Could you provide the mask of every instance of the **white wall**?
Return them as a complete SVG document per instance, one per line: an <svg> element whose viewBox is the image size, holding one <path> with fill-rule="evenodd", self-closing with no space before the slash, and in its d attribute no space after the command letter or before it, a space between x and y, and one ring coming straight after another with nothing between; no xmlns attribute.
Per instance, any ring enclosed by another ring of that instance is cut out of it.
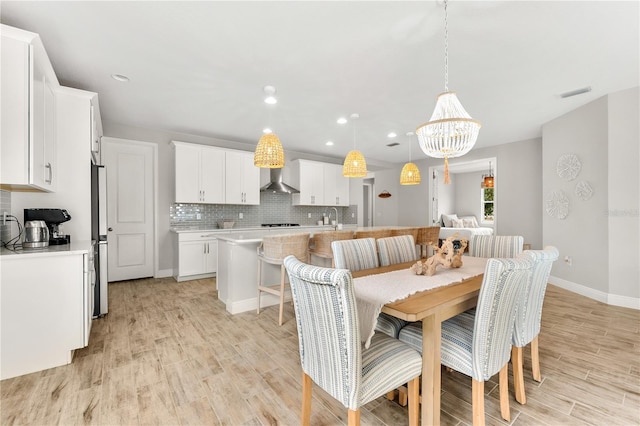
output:
<svg viewBox="0 0 640 426"><path fill-rule="evenodd" d="M480 184L482 176L482 172L470 172L468 173L459 173L455 174L456 189L455 200L455 212L459 217L464 216L475 216L480 224L483 216L481 212L482 208L481 201L481 188ZM485 226L483 223L481 226Z"/></svg>
<svg viewBox="0 0 640 426"><path fill-rule="evenodd" d="M639 174L638 87L603 97L543 125L543 194L559 189L565 192L570 202L569 216L563 220L552 218L543 213L543 239L545 244L553 244L559 248L561 259L553 268L552 275L558 284L605 302L640 308L639 255L640 216L639 211ZM559 156L565 153L575 153L583 165L575 181L567 182L556 175L556 164ZM589 200L583 201L575 195L575 184L583 179L593 187L594 194ZM571 266L561 260L566 255L573 259Z"/></svg>

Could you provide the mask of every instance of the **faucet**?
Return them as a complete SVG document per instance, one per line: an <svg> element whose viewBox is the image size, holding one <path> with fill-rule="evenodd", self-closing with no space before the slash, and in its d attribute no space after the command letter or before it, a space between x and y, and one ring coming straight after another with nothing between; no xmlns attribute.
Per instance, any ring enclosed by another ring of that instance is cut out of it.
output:
<svg viewBox="0 0 640 426"><path fill-rule="evenodd" d="M337 229L338 217L338 211L336 207L331 207L330 209L335 211L335 215L336 225L334 225L334 230ZM330 220L331 211L329 214L329 218Z"/></svg>

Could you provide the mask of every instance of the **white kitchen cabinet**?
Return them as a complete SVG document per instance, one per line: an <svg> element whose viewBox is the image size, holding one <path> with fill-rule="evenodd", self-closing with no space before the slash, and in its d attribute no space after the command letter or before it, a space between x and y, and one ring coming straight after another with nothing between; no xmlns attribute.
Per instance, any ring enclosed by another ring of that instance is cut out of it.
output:
<svg viewBox="0 0 640 426"><path fill-rule="evenodd" d="M297 194L292 194L292 205L325 205L324 194L324 163L298 159L291 162L291 186L301 191Z"/></svg>
<svg viewBox="0 0 640 426"><path fill-rule="evenodd" d="M71 363L73 350L86 346L88 342L92 306L87 306L90 299L89 291L91 291L88 256L90 241L73 243L70 247L57 246L40 252L0 255L1 286L0 333L0 380ZM82 244L83 249L75 249ZM46 250L55 251L50 254Z"/></svg>
<svg viewBox="0 0 640 426"><path fill-rule="evenodd" d="M201 145L173 141L175 155L175 203L192 203L221 204L225 202L225 154L224 150Z"/></svg>
<svg viewBox="0 0 640 426"><path fill-rule="evenodd" d="M55 192L57 183L56 132L56 91L59 85L45 50L37 34L2 25L0 70L2 95L1 100L2 116L0 150L0 184L3 189L14 190L23 190L36 189L48 192Z"/></svg>
<svg viewBox="0 0 640 426"><path fill-rule="evenodd" d="M218 241L215 237L215 233L189 233L179 233L177 236L177 270L174 271L174 278L178 281L182 281L210 277L217 272Z"/></svg>
<svg viewBox="0 0 640 426"><path fill-rule="evenodd" d="M226 150L226 157L225 204L237 204L260 205L260 169L254 165L254 155L250 152L236 151Z"/></svg>
<svg viewBox="0 0 640 426"><path fill-rule="evenodd" d="M96 94L90 99L90 144L93 163L102 166L101 147L101 140L103 133L98 100L98 95Z"/></svg>
<svg viewBox="0 0 640 426"><path fill-rule="evenodd" d="M324 166L324 205L331 206L349 206L349 180L343 176L342 172L343 166L341 165L325 163Z"/></svg>

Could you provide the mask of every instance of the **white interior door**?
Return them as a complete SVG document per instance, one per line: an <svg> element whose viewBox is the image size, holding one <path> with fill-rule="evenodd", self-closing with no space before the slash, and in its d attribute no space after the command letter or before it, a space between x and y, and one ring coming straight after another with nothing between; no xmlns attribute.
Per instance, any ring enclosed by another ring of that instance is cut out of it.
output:
<svg viewBox="0 0 640 426"><path fill-rule="evenodd" d="M109 253L108 262L108 271L109 281L118 281L154 276L154 190L153 181L155 162L154 150L150 144L127 140L108 138L103 138L104 163L107 170L108 222L108 230L107 237Z"/></svg>

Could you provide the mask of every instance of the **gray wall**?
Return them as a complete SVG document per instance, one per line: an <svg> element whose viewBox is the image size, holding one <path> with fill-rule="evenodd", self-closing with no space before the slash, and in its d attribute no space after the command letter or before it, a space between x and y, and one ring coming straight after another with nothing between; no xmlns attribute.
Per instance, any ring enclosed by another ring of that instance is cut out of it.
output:
<svg viewBox="0 0 640 426"><path fill-rule="evenodd" d="M570 285L578 285L594 291L592 295L619 304L626 304L634 298L637 306L639 294L640 223L639 202L639 174L638 87L601 98L543 125L543 189L545 195L554 190L564 190L570 202L569 216L563 220L553 218L543 213L543 239L546 244L553 244L559 248L561 257L568 256L572 257L572 266L560 261L554 267L552 274ZM556 163L560 154L575 153L582 163L581 171L574 181L569 182L558 177L556 171ZM582 180L587 181L594 190L593 196L585 202L575 195L575 184Z"/></svg>
<svg viewBox="0 0 640 426"><path fill-rule="evenodd" d="M498 201L496 206L497 222L496 233L502 235L522 235L527 243L534 249L542 248L542 180L540 176L541 166L542 145L541 138L523 141L473 150L462 158L466 161L495 157L496 197ZM414 225L429 226L428 199L432 195L430 179L428 173L429 167L442 165L442 159L426 158L415 162L420 169L422 180L421 185L399 186L399 205L398 224L407 226ZM458 175L453 174L451 187L455 186ZM396 172L398 179L402 165L398 165ZM442 201L440 201L440 211L443 211ZM478 182L473 184L479 187L479 177Z"/></svg>
<svg viewBox="0 0 640 426"><path fill-rule="evenodd" d="M464 216L475 216L481 226L487 226L481 223L483 215L481 212L481 188L480 184L481 180L482 172L470 172L468 173L459 173L455 174L456 195L455 196L455 212L459 217Z"/></svg>

